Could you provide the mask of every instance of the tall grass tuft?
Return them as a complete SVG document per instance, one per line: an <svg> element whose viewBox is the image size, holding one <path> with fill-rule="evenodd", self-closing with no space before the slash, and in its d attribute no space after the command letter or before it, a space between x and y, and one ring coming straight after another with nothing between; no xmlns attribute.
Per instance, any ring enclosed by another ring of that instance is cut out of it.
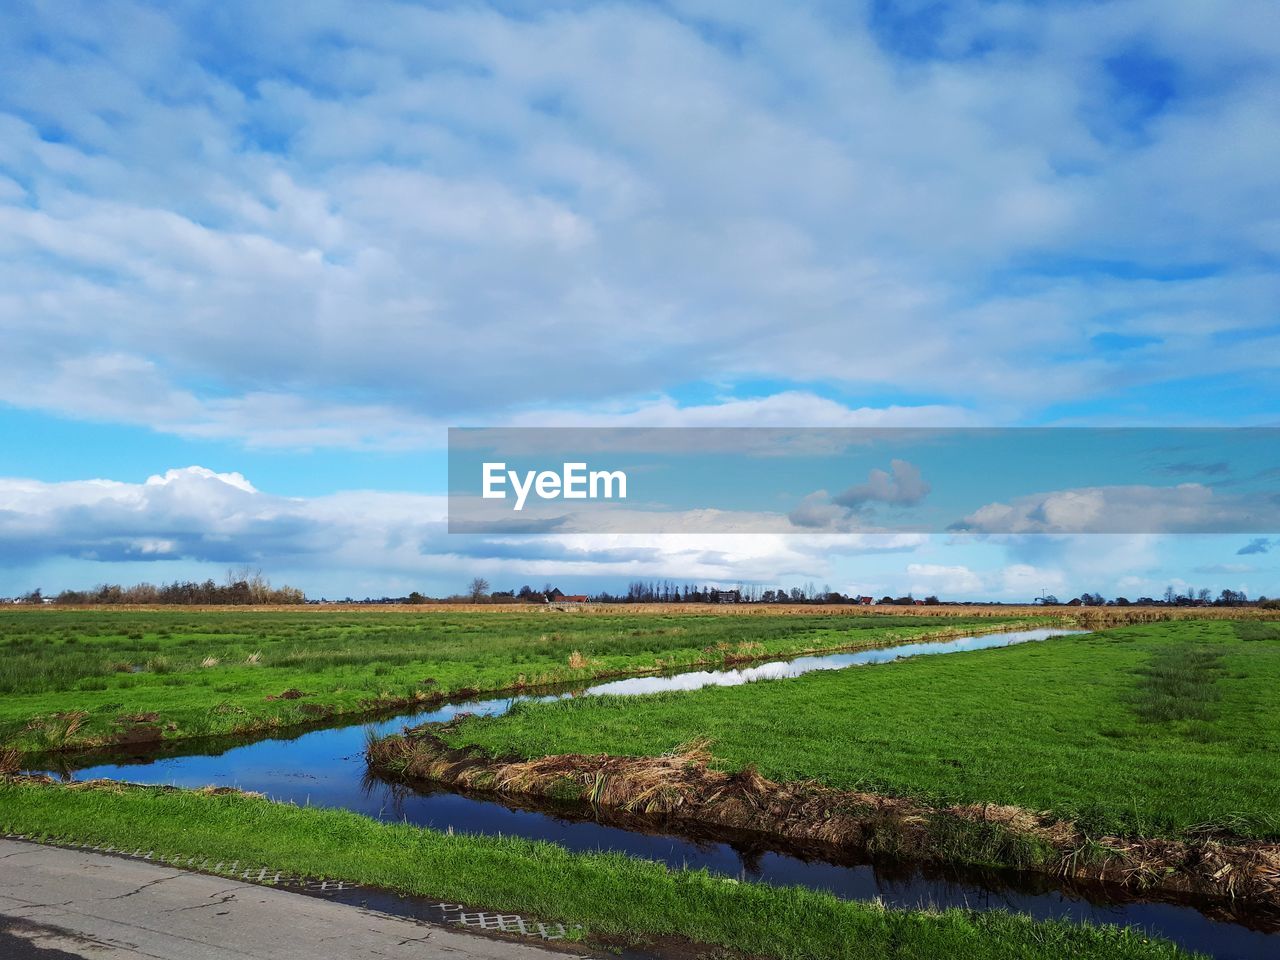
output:
<svg viewBox="0 0 1280 960"><path fill-rule="evenodd" d="M10 745L0 745L0 777L10 776L19 772L21 768L21 752L17 747Z"/></svg>
<svg viewBox="0 0 1280 960"><path fill-rule="evenodd" d="M1153 723L1210 719L1213 706L1222 695L1215 682L1223 672L1221 650L1205 644L1182 644L1161 649L1139 673L1141 679L1134 700L1135 711L1142 719Z"/></svg>
<svg viewBox="0 0 1280 960"><path fill-rule="evenodd" d="M32 733L38 750L59 750L67 746L89 717L88 713L81 710L75 710L44 717L34 718L26 727Z"/></svg>

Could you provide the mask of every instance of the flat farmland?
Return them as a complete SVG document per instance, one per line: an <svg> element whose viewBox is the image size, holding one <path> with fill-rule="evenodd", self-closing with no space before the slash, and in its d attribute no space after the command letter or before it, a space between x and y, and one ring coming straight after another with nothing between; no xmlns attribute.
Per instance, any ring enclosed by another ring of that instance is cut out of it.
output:
<svg viewBox="0 0 1280 960"><path fill-rule="evenodd" d="M233 609L13 610L0 613L0 736L21 751L51 751L113 743L251 733L433 702L451 696L585 681L610 676L740 662L756 658L887 644L913 638L997 629L1029 621L1029 617L934 617L816 613L790 608L776 614L735 616L703 610L634 612L483 609L397 608L377 610L325 609L243 611Z"/></svg>
<svg viewBox="0 0 1280 960"><path fill-rule="evenodd" d="M470 719L448 731L449 744L527 758L567 754L658 757L699 741L706 744L719 768L736 772L749 766L774 781L816 780L829 787L911 798L935 805L966 803L1012 804L1074 821L1090 834L1178 837L1218 829L1244 838L1280 839L1280 712L1275 709L1280 680L1280 624L1185 621L1115 627L1086 635L860 669L816 673L788 681L625 698L591 697L546 704L522 704L503 717Z"/></svg>

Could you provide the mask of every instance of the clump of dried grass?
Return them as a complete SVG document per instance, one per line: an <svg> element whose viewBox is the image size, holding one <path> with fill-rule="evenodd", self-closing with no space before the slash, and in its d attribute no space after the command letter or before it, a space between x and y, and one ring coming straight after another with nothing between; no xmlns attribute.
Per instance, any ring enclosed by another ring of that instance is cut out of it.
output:
<svg viewBox="0 0 1280 960"><path fill-rule="evenodd" d="M159 719L158 712L149 711L132 714L120 715L116 720L116 724L134 724L153 723Z"/></svg>
<svg viewBox="0 0 1280 960"><path fill-rule="evenodd" d="M65 748L83 726L89 715L86 711L73 710L42 717L36 717L27 723L26 729L33 734L38 748L42 750L59 750Z"/></svg>
<svg viewBox="0 0 1280 960"><path fill-rule="evenodd" d="M0 776L8 777L18 773L21 768L22 755L16 746L9 745L0 746Z"/></svg>
<svg viewBox="0 0 1280 960"><path fill-rule="evenodd" d="M261 652L254 652L247 657L245 663L248 665L256 665L260 664L262 657Z"/></svg>
<svg viewBox="0 0 1280 960"><path fill-rule="evenodd" d="M220 658L212 656L206 656L201 660L200 665L203 668L209 668L216 667L220 662Z"/></svg>
<svg viewBox="0 0 1280 960"><path fill-rule="evenodd" d="M457 787L589 804L602 815L646 815L695 828L724 827L766 834L789 842L943 863L1001 864L1069 876L1143 887L1280 902L1280 844L1245 842L1229 844L1213 839L1191 841L1084 837L1072 823L1019 807L989 804L931 807L906 798L836 790L811 781L779 783L767 779L752 765L731 773L713 769L709 740L687 742L659 758L569 754L528 759L497 759L476 748L453 748L425 728L404 735L369 739L366 756L373 773L441 782Z"/></svg>
<svg viewBox="0 0 1280 960"><path fill-rule="evenodd" d="M587 667L588 661L579 650L573 650L568 659L568 664L571 669L583 669Z"/></svg>

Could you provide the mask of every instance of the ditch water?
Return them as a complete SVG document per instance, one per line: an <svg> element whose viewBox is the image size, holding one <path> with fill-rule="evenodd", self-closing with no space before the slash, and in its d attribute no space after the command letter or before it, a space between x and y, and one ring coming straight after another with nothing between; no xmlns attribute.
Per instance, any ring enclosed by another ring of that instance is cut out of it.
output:
<svg viewBox="0 0 1280 960"><path fill-rule="evenodd" d="M109 762L59 772L79 780L105 778L194 788L210 784L260 792L280 802L347 809L383 820L403 821L440 830L514 836L550 841L575 851L613 851L658 861L676 868L701 868L735 878L822 889L851 900L879 899L890 907L963 907L980 910L1003 908L1037 917L1135 926L1221 960L1259 960L1280 956L1280 923L1232 915L1225 907L1141 901L1123 891L1087 885L1063 887L1040 875L929 869L898 863L836 864L763 847L754 839L697 839L662 832L660 827L625 828L583 817L580 812L539 809L446 791L418 791L367 777L363 754L367 728L386 735L406 725L449 721L461 714L501 715L519 701L548 701L580 696L627 695L788 679L811 672L887 663L912 656L949 654L1010 645L1084 631L1041 629L913 643L856 652L803 657L735 669L628 678L547 695L489 699L450 704L369 723L317 730L290 737L241 743L211 753L207 744L174 745L163 752L116 753Z"/></svg>

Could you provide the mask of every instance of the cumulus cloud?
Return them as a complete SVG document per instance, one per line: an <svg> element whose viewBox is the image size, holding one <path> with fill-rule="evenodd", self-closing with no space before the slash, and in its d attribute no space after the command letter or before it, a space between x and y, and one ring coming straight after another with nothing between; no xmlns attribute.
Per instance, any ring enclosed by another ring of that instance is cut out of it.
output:
<svg viewBox="0 0 1280 960"><path fill-rule="evenodd" d="M1134 596L1160 594L1171 575L1166 569L1171 538L1152 534L1082 534L1062 535L1039 533L961 535L948 543L948 550L960 550L978 545L993 550L993 554L983 554L983 562L968 564L981 578L983 586L976 596L1028 602L1045 593L1065 599L1085 591Z"/></svg>
<svg viewBox="0 0 1280 960"><path fill-rule="evenodd" d="M919 505L932 489L917 466L907 461L895 458L890 461L890 470L871 468L866 482L851 486L839 494L831 495L825 490L816 491L804 497L788 516L793 525L803 528L823 528L841 530L873 530L876 524L868 509L873 506L907 507Z"/></svg>
<svg viewBox="0 0 1280 960"><path fill-rule="evenodd" d="M333 537L309 513L304 502L260 493L239 473L217 473L198 466L171 470L140 483L99 480L47 483L16 479L0 479L0 559L9 564L29 564L54 555L101 561L187 559L221 562L254 560L322 551L333 546Z"/></svg>
<svg viewBox="0 0 1280 960"><path fill-rule="evenodd" d="M829 528L848 521L850 511L833 502L828 492L820 489L804 497L800 502L788 515L788 519L794 526L804 528Z"/></svg>
<svg viewBox="0 0 1280 960"><path fill-rule="evenodd" d="M931 489L929 484L924 480L918 467L905 460L894 458L890 464L890 472L877 468L870 470L867 482L850 487L832 498L834 503L853 509L858 509L872 503L900 506L914 506L923 501Z"/></svg>
<svg viewBox="0 0 1280 960"><path fill-rule="evenodd" d="M569 529L523 535L459 535L447 533L445 497L405 493L350 491L310 498L284 497L259 490L240 473L221 473L195 466L169 470L137 484L107 479L51 483L11 478L0 479L0 564L24 566L57 557L99 563L185 561L206 564L257 563L273 570L286 569L323 582L364 580L377 583L457 581L461 569L510 578L581 577L672 577L727 582L828 576L833 562L842 556L913 550L925 542L921 536L902 534L803 537L788 534L782 518L776 532L735 533L732 521L725 524L723 533L581 533Z"/></svg>
<svg viewBox="0 0 1280 960"><path fill-rule="evenodd" d="M194 467L172 469L136 482L100 479L51 483L15 478L0 478L0 562L10 583L28 583L24 571L48 562L65 564L52 586L89 586L101 580L158 580L176 576L219 576L227 566L250 562L315 594L381 595L419 589L450 592L477 574L508 587L557 580L614 589L632 579L795 585L810 580L847 591L1027 600L1045 590L1063 595L1068 589L1158 595L1168 581L1186 579L1162 570L1163 542L1159 536L965 535L946 545L927 535L904 533L805 531L776 516L774 529L760 528L761 517L750 517L752 532L733 532L735 519L728 514L721 532L650 533L556 530L523 534L448 534L446 527L446 497L360 490L309 497L285 497L261 489L242 474ZM1239 576L1231 564L1198 571L1207 576Z"/></svg>
<svg viewBox="0 0 1280 960"><path fill-rule="evenodd" d="M1280 504L1270 495L1223 495L1202 484L1188 483L1170 487L1139 485L1100 486L1039 493L982 506L951 526L957 532L1029 534L1072 533L1202 533L1244 531L1271 527L1280 522Z"/></svg>

